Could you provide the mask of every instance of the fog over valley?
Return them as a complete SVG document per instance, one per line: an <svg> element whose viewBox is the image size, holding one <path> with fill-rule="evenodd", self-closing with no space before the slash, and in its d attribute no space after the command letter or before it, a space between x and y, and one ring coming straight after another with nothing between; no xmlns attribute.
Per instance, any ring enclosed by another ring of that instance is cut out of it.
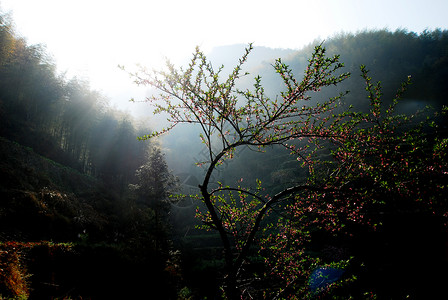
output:
<svg viewBox="0 0 448 300"><path fill-rule="evenodd" d="M448 261L448 117L448 27L445 1L379 1L372 3L356 1L200 1L110 1L0 0L0 221L0 299L364 299L447 299Z"/></svg>

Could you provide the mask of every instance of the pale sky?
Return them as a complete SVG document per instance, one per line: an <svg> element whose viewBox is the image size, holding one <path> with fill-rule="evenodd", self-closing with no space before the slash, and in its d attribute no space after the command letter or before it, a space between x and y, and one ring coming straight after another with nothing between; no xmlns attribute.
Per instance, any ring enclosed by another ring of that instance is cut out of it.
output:
<svg viewBox="0 0 448 300"><path fill-rule="evenodd" d="M425 29L448 29L448 0L415 1L411 0L377 0L373 1L355 0L272 0L268 1L260 0L106 0L0 0L0 7L3 12L11 12L18 33L27 39L29 44L45 44L48 52L52 54L60 71L66 71L69 76L78 76L89 80L92 88L101 91L115 103L122 103L135 96L130 79L117 68L118 64L133 67L137 62L150 67L160 65L164 57L178 61L189 57L197 44L206 52L214 46L254 42L255 46L299 49L316 39L324 39L341 32L354 32L365 29L395 29L402 28L419 33Z"/></svg>

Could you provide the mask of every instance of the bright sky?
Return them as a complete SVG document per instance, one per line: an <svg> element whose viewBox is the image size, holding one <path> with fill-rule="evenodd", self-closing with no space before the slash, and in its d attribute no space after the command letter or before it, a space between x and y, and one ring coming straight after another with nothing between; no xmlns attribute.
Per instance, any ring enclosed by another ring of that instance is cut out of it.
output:
<svg viewBox="0 0 448 300"><path fill-rule="evenodd" d="M364 29L403 28L420 33L423 29L448 28L448 0L377 0L373 1L357 0L218 0L30 0L0 0L0 8L5 12L11 12L18 32L27 39L29 44L44 44L53 56L60 71L67 71L70 77L76 75L89 80L92 88L101 91L115 103L126 103L129 98L137 96L131 92L132 85L128 77L117 68L118 64L133 67L136 63L158 67L165 57L178 61L189 57L197 44L206 51L214 46L254 42L255 46L298 49L318 38L326 38L342 31L353 32Z"/></svg>

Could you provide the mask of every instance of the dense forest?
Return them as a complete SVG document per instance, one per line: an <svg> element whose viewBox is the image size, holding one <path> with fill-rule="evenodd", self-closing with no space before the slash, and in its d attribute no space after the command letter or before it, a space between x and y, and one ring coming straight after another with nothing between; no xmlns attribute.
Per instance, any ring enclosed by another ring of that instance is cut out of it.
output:
<svg viewBox="0 0 448 300"><path fill-rule="evenodd" d="M201 224L211 225L206 216L207 207L196 197L186 195L200 194L199 184L207 173L206 165L194 165L208 158L207 146L201 142L198 128L189 129L178 127L158 140L138 138L152 133L147 123L111 107L105 97L90 88L88 82L58 74L50 55L41 45L30 45L15 32L13 23L5 13L0 18L0 223L0 299L206 299L218 299L227 291L228 298L232 298L226 280L226 259L218 232L201 229ZM390 204L388 189L376 189L374 205L366 205L364 215L375 219L375 228L355 223L344 223L344 234L316 221L306 231L307 241L304 249L307 255L327 266L344 261L342 280L335 290L315 291L309 281L294 280L279 297L292 298L305 290L307 297L322 299L426 299L443 296L448 260L448 247L446 197L441 191L446 188L446 156L442 141L447 138L447 119L442 113L448 91L448 31L442 30L421 32L377 30L341 34L324 41L316 41L298 51L255 47L242 69L251 74L238 81L238 90L244 90L253 87L253 77L260 74L260 83L270 98L285 90L284 69L273 70L274 60L279 57L299 78L303 76L316 45L322 44L329 56L338 54L351 78L312 92L311 106L324 101L338 93L347 91L333 113L344 113L351 104L357 112L369 112L368 89L359 66L365 64L374 81L381 80L381 104L384 109L392 104L396 90L411 75L412 80L396 109L399 114L410 114L431 105L419 118L428 122L418 131L408 131L427 140L412 141L424 148L404 154L411 138L407 136L398 154L387 154L393 165L407 164L402 169L365 171L377 175L383 172L392 178L387 183L416 180L412 174L431 174L423 165L438 159L438 175L415 183L416 193L410 193L422 202L431 201L431 207L402 201L402 192L396 192ZM212 184L223 189L225 185L235 183L255 191L259 182L266 194L276 195L293 183L320 177L299 163L290 150L267 147L261 151L247 148L235 149L233 157L219 165L211 180ZM244 278L239 282L243 297L274 297L284 282L273 273L267 280L260 275L266 271L264 252L252 245L241 268ZM224 65L222 76L228 76L244 52L244 45L215 48L208 56L215 66ZM351 175L345 184L365 187L363 197L371 192L368 180ZM266 222L274 220L278 206ZM442 154L428 150L432 147L442 150ZM275 231L275 226L267 226L269 234ZM233 249L239 247L235 236ZM324 156L316 151L319 162Z"/></svg>
<svg viewBox="0 0 448 300"><path fill-rule="evenodd" d="M76 78L67 79L64 75L56 73L56 67L43 46L29 44L14 31L14 27L6 14L0 17L0 136L1 159L0 260L0 298L30 297L37 299L48 299L54 297L122 298L137 297L151 287L168 295L176 293L166 269L170 249L167 227L167 209L161 204L168 195L168 188L174 184L158 144L140 141L136 139L149 129L129 115L111 107L101 94L90 89L88 83ZM151 175L152 181L145 181Z"/></svg>

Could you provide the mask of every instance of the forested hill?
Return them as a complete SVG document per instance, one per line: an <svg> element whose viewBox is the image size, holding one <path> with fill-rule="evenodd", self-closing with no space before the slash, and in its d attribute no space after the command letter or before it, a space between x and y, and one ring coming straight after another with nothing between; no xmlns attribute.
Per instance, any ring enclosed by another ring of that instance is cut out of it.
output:
<svg viewBox="0 0 448 300"><path fill-rule="evenodd" d="M164 231L152 221L152 210L136 206L107 187L102 181L71 168L57 163L36 153L32 149L0 137L0 168L1 172L0 197L0 297L14 298L20 296L25 299L29 296L38 299L46 299L54 296L73 295L81 295L91 298L140 298L150 286L156 293L161 292L168 294L174 291L169 285L169 280L164 272L166 256ZM153 242L159 239L163 241L155 249Z"/></svg>
<svg viewBox="0 0 448 300"><path fill-rule="evenodd" d="M274 60L278 58L291 67L297 75L303 74L315 46L321 44L326 48L328 55L338 54L345 66L344 71L352 72L351 78L337 87L341 91L350 90L352 94L346 97L347 104L355 104L365 100L358 98L363 95L364 87L360 74L360 65L366 65L374 81L381 81L386 98L392 96L410 74L413 84L404 96L409 99L423 99L426 103L439 107L442 103L446 103L446 96L448 92L448 30L425 31L420 33L411 32L404 30L397 30L393 32L385 30L379 30L362 31L355 33L341 33L325 40L317 40L299 50L283 49L271 49L263 47L259 47L254 43L255 48L249 56L245 70L251 73L244 78L243 88L250 88L253 83L253 77L260 74L264 86L267 92L278 93L283 90L283 83L272 67ZM223 64L226 68L231 69L244 52L245 45L235 45L215 48L208 56L215 66ZM334 96L334 91L324 91L322 98L326 96Z"/></svg>
<svg viewBox="0 0 448 300"><path fill-rule="evenodd" d="M412 84L405 95L405 99L421 100L425 104L429 104L439 108L443 104L447 104L446 96L448 92L448 30L425 31L419 34L402 30L391 32L387 30L379 30L377 31L364 31L356 33L349 33L341 34L323 42L329 54L339 54L348 71L352 72L352 78L338 88L352 91L345 101L349 104L357 104L363 100L358 97L363 94L364 88L359 67L365 64L374 81L381 81L383 88L385 101L390 101L402 82L406 80L409 75L412 79ZM295 69L302 67L299 61L304 61L312 50L312 44L288 59L284 62L291 64Z"/></svg>
<svg viewBox="0 0 448 300"><path fill-rule="evenodd" d="M419 109L423 109L427 105L431 105L435 110L439 110L443 104L448 104L448 30L427 31L420 33L409 32L405 30L398 30L393 32L386 30L373 30L354 33L342 33L324 41L317 40L300 50L272 49L257 46L255 41L254 47L243 70L251 73L241 78L239 89L252 89L255 76L260 75L265 92L270 96L274 97L284 90L284 84L279 75L275 71L272 65L277 58L281 58L284 63L291 66L298 78L303 74L315 46L322 43L329 55L338 54L345 66L343 70L351 73L351 77L335 87L327 88L313 95L311 101L323 101L335 96L340 92L351 91L343 99L344 104L340 109L347 109L349 105L353 105L356 109L367 109L369 104L364 81L361 77L360 66L365 64L374 82L380 81L383 89L383 104L389 105L396 92L410 74L412 83L404 94L404 100L400 102L397 109L401 113L412 113ZM164 137L164 146L171 150L168 154L169 164L183 171L198 172L193 163L195 158L200 159L204 146L200 143L191 143L195 139L199 140L198 133L194 132L189 128L177 128L173 134ZM210 52L207 57L216 69L224 64L224 73L230 71L244 53L244 49L247 45L240 44L229 46L217 47ZM242 156L241 161L235 160L235 165L250 161L257 161L257 155L253 153L248 158L247 154ZM257 177L270 179L266 163L264 163L263 173L257 172ZM274 173L278 173L281 165L277 161L272 165ZM181 158L176 154L178 147L185 149Z"/></svg>
<svg viewBox="0 0 448 300"><path fill-rule="evenodd" d="M68 78L56 72L56 66L44 48L39 45L30 45L14 31L14 26L4 17L0 15L0 97L0 136L32 149L37 153L61 164L96 178L121 195L125 194L129 183L134 183L136 170L146 162L150 143L138 141L138 136L148 133L149 128L141 122L139 123L131 116L110 106L104 96L90 88L88 82L74 78Z"/></svg>
<svg viewBox="0 0 448 300"><path fill-rule="evenodd" d="M37 154L31 149L0 137L0 167L2 175L2 183L0 187L0 196L2 200L1 227L1 240L30 240L34 241L51 239L65 241L75 239L79 233L83 232L87 227L98 233L100 227L105 225L107 217L97 209L101 201L113 200L113 195L104 190L100 190L98 180L73 169L66 167Z"/></svg>
<svg viewBox="0 0 448 300"><path fill-rule="evenodd" d="M204 156L204 148L196 132L178 128L163 140L162 148L154 141L138 141L136 137L150 134L150 128L130 115L111 107L104 96L90 88L88 82L58 74L55 64L43 46L29 44L16 33L8 17L0 13L0 178L0 296L42 299L70 297L96 299L139 299L163 291L166 296L159 299L179 299L176 294L185 284L193 286L200 268L216 271L216 265L209 266L205 255L199 256L190 248L192 259L182 265L191 282L185 283L173 244L176 239L170 225L173 208L168 203L168 196L175 192L176 182L168 168L163 154L165 150L171 167L176 171L202 178L201 169L193 165ZM448 31L436 30L418 34L402 30L396 31L378 30L341 34L323 42L328 54L338 54L353 76L338 87L326 89L315 95L315 100L325 100L340 91L351 90L343 101L364 110L369 103L359 69L360 64L366 65L374 81L380 80L384 89L384 103L388 104L401 83L411 74L414 83L405 95L403 110L414 110L431 103L436 109L448 102ZM222 182L234 182L244 176L244 183L261 179L270 192L275 192L285 184L305 178L308 174L306 169L297 167L297 159L289 157L289 152L268 150L268 160L253 151L236 152L235 158L222 166ZM274 96L284 90L283 82L271 65L278 56L299 75L303 73L314 47L322 41L317 41L298 51L255 47L244 69L251 74L242 78L239 87L243 89L253 86L253 77L260 75L267 94ZM214 49L208 57L217 68L223 63L225 72L232 69L244 52L244 44ZM41 251L39 241L54 246L50 241L68 243L76 250L69 254ZM209 299L214 296L215 287L202 278L216 279L204 272L196 289L210 289ZM194 224L187 224L179 230L184 239ZM12 276L17 280L14 286L6 285ZM188 211L179 206L179 215ZM185 184L190 192L195 186Z"/></svg>
<svg viewBox="0 0 448 300"><path fill-rule="evenodd" d="M166 187L155 180L143 187L138 184L146 173L153 171L162 176L168 175L162 153L154 148L155 143L138 141L137 136L148 133L148 127L136 121L132 116L111 107L103 96L90 88L87 82L74 78L68 78L56 72L56 66L43 46L29 44L15 32L14 27L7 16L0 13L0 268L0 298L24 298L46 299L57 297L80 296L93 299L116 298L141 298L148 288L168 294L174 292L164 270L168 258L167 211L159 202L167 196ZM147 190L155 186L157 193L148 194ZM72 250L66 253L66 242ZM137 174L137 170L146 165L145 169ZM152 218L157 211L158 218Z"/></svg>

